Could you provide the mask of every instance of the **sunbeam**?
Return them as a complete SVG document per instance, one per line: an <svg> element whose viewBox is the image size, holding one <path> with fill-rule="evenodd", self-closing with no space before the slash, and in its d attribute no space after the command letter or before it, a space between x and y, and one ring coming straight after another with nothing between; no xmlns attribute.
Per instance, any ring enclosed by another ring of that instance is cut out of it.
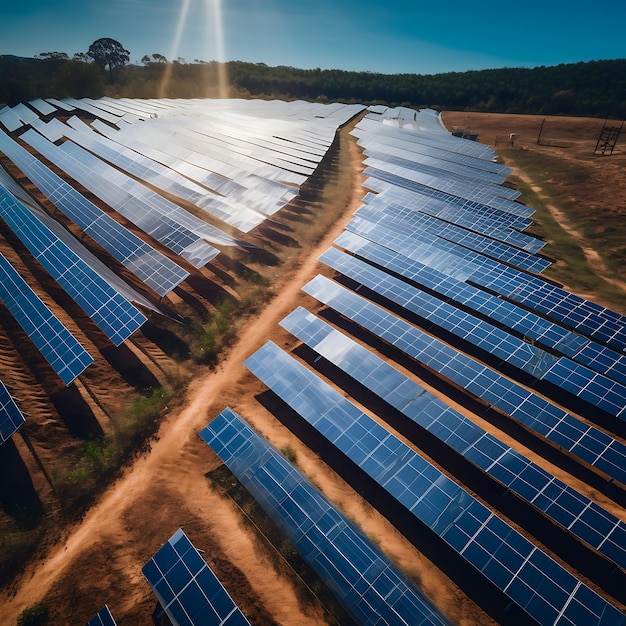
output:
<svg viewBox="0 0 626 626"><path fill-rule="evenodd" d="M228 97L228 80L226 64L226 58L224 42L224 26L221 0L206 0L207 18L209 23L207 29L210 33L212 26L215 44L217 67L217 89L218 97L223 99Z"/></svg>
<svg viewBox="0 0 626 626"><path fill-rule="evenodd" d="M170 62L166 65L165 69L158 92L158 97L161 98L166 97L167 90L170 84L173 67L173 60L177 58L181 40L187 19L188 12L191 4L191 0L183 0L176 29L169 56Z"/></svg>

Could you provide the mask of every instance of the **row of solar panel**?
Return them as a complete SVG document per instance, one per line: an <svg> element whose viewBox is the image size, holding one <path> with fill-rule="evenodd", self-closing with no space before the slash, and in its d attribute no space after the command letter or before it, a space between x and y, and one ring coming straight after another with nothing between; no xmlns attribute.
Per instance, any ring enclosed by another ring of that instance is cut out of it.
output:
<svg viewBox="0 0 626 626"><path fill-rule="evenodd" d="M548 381L577 398L581 398L610 415L622 419L626 416L626 387L582 365L575 363L564 357L559 357L526 342L496 326L460 309L354 257L333 248L325 252L320 258L322 262L425 320L487 352L494 358L521 370L539 380Z"/></svg>
<svg viewBox="0 0 626 626"><path fill-rule="evenodd" d="M447 380L522 424L527 429L549 442L556 448L565 450L584 464L626 486L626 446L601 430L576 418L547 400L497 372L461 353L404 320L342 286L319 275L302 288L305 292L409 356Z"/></svg>
<svg viewBox="0 0 626 626"><path fill-rule="evenodd" d="M406 251L411 254L413 247L396 243L394 238L389 236L384 226L376 228L351 222L347 228L356 232L345 232L336 240L335 244L397 274L410 281L437 293L440 298L455 302L457 306L463 306L505 327L526 340L549 349L614 380L622 385L626 384L626 356L593 341L521 307L435 269L433 261L428 265L415 261L401 252Z"/></svg>
<svg viewBox="0 0 626 626"><path fill-rule="evenodd" d="M294 546L333 591L343 606L359 624L379 623L410 626L442 625L447 623L424 597L398 572L375 546L311 484L295 467L230 409L226 409L212 421L199 435L218 455L272 518L287 534Z"/></svg>
<svg viewBox="0 0 626 626"><path fill-rule="evenodd" d="M364 186L371 191L364 198L364 202L369 204L374 202L381 206L391 203L399 204L405 209L427 214L514 246L532 253L538 252L544 245L542 241L517 230L527 228L531 222L527 219L510 219L501 212L493 210L484 210L468 202L464 206L457 203L430 197L419 192L403 189L381 179L371 177L366 179Z"/></svg>
<svg viewBox="0 0 626 626"><path fill-rule="evenodd" d="M592 590L449 478L314 374L275 345L269 342L245 361L248 369L403 507L438 538L454 550L490 583L540 624L625 624L626 618L619 609Z"/></svg>
<svg viewBox="0 0 626 626"><path fill-rule="evenodd" d="M279 324L318 353L397 410L448 445L452 449L545 514L548 518L609 559L626 572L626 525L619 519L517 452L440 400L370 351L302 308L298 308Z"/></svg>

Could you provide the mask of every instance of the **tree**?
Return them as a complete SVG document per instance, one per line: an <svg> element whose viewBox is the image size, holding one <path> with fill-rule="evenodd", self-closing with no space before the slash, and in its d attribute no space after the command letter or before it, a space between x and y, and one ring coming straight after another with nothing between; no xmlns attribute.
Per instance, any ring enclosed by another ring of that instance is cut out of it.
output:
<svg viewBox="0 0 626 626"><path fill-rule="evenodd" d="M52 52L43 52L35 56L36 59L43 60L67 60L69 59L68 55L64 52L59 52L56 51Z"/></svg>
<svg viewBox="0 0 626 626"><path fill-rule="evenodd" d="M94 59L86 53L84 52L78 52L73 55L72 60L84 63L93 63Z"/></svg>
<svg viewBox="0 0 626 626"><path fill-rule="evenodd" d="M109 74L110 82L114 83L114 70L127 64L130 58L130 52L123 47L118 41L110 38L102 38L93 42L86 53L104 70L108 70Z"/></svg>

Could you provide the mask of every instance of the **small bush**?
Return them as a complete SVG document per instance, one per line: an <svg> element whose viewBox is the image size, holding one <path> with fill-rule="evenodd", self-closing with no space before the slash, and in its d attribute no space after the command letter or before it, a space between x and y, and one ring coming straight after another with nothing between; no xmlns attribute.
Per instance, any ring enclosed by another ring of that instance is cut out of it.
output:
<svg viewBox="0 0 626 626"><path fill-rule="evenodd" d="M47 623L49 618L48 609L44 606L40 604L35 604L24 610L17 618L17 626L39 626Z"/></svg>
<svg viewBox="0 0 626 626"><path fill-rule="evenodd" d="M296 452L290 444L286 444L280 448L280 451L287 460L292 463L296 463Z"/></svg>

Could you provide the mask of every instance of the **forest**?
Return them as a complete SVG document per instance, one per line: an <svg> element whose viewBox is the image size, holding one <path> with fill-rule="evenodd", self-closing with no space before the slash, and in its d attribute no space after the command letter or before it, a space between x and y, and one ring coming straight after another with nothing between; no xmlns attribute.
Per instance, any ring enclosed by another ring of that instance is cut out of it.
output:
<svg viewBox="0 0 626 626"><path fill-rule="evenodd" d="M121 63L114 75L85 53L77 53L71 58L65 53L51 52L30 59L0 54L0 105L12 105L39 97L99 97L103 96L144 98L163 97L217 97L219 75L227 76L227 95L231 97L348 102L426 107L442 110L585 116L626 119L626 59L592 61L531 68L508 68L424 75L418 74L392 74L318 69L302 69L231 60L220 67L217 62L170 60L159 54L145 55L140 64Z"/></svg>

